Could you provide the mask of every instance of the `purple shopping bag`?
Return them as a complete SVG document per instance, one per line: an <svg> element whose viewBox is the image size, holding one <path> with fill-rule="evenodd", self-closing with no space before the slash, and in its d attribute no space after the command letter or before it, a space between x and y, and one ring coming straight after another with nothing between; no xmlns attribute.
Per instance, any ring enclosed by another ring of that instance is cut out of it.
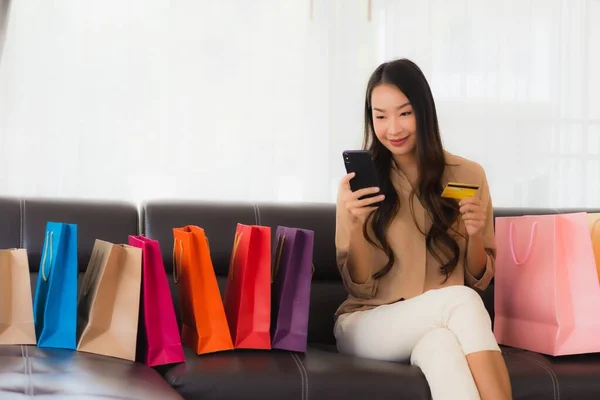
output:
<svg viewBox="0 0 600 400"><path fill-rule="evenodd" d="M276 241L275 254L273 258L273 271L271 331L272 348L306 353L311 287L313 268L314 231L280 226L276 229Z"/></svg>
<svg viewBox="0 0 600 400"><path fill-rule="evenodd" d="M161 365L185 362L185 358L170 289L158 241L141 236L129 236L129 246L142 248L142 282L138 331L137 360L143 362L147 365L152 367Z"/></svg>

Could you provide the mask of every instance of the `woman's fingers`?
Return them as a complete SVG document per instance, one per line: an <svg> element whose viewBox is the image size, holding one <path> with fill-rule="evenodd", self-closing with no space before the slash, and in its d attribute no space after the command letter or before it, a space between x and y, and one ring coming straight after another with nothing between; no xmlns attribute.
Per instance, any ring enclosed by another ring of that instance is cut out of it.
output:
<svg viewBox="0 0 600 400"><path fill-rule="evenodd" d="M349 183L351 179L355 177L355 173L353 172L345 175L342 179L340 183L341 186L350 188L349 187Z"/></svg>
<svg viewBox="0 0 600 400"><path fill-rule="evenodd" d="M359 209L361 208L370 206L374 204L382 201L386 197L383 195L377 195L379 196L370 197L359 200L355 200L351 201L348 202L348 208L351 209Z"/></svg>
<svg viewBox="0 0 600 400"><path fill-rule="evenodd" d="M377 207L367 207L358 208L354 210L355 217L356 216L362 218L364 218L368 216L370 214L377 210Z"/></svg>
<svg viewBox="0 0 600 400"><path fill-rule="evenodd" d="M368 188L360 189L354 192L352 192L351 198L348 200L357 200L361 198L362 197L375 194L380 192L380 189L376 187L372 187Z"/></svg>

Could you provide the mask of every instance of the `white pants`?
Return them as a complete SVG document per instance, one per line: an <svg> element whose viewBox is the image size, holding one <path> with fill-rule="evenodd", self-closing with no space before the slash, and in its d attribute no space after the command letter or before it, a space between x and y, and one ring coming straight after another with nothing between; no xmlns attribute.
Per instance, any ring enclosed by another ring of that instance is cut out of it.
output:
<svg viewBox="0 0 600 400"><path fill-rule="evenodd" d="M460 285L428 291L414 298L388 305L383 305L370 310L341 315L338 319L335 328L338 351L343 354L373 359L400 362L409 362L421 368L428 382L433 400L458 399L465 400L481 399L465 357L465 355L481 351L500 351L492 331L490 318L479 295L473 289Z"/></svg>

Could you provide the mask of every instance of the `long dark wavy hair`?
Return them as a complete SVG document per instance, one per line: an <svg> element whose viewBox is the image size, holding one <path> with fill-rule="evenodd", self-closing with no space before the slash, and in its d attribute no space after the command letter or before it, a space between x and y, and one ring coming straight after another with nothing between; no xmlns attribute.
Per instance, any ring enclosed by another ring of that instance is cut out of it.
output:
<svg viewBox="0 0 600 400"><path fill-rule="evenodd" d="M426 240L426 249L440 264L440 270L446 281L458 263L460 250L457 240L449 233L450 230L457 232L454 227L459 215L458 205L455 201L441 197L442 188L442 178L446 165L444 150L439 130L436 108L430 87L423 73L415 63L404 58L379 65L372 75L368 83L365 102L364 149L369 150L374 160L379 175L381 192L385 194L385 198L376 211L371 214L363 227L363 234L368 242L382 249L388 257L388 262L381 270L374 274L374 278L380 278L389 272L395 261L395 256L386 237L390 224L400 208L400 200L391 180L392 154L377 138L374 130L371 98L374 88L382 84L390 84L401 90L411 103L416 119L416 157L418 166L418 183L410 197L409 206L414 221L418 225L415 218L413 203L416 196L432 219L432 225L428 232L424 232L424 227L419 227ZM368 228L370 223L376 240L370 237Z"/></svg>

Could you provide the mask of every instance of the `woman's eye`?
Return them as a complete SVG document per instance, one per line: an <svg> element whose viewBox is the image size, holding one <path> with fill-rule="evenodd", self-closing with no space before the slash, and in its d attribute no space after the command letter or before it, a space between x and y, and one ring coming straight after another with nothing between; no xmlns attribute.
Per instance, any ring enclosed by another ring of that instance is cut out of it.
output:
<svg viewBox="0 0 600 400"><path fill-rule="evenodd" d="M401 113L400 116L408 116L412 114L412 111L408 111Z"/></svg>
<svg viewBox="0 0 600 400"><path fill-rule="evenodd" d="M385 118L384 116L376 116L376 120L377 119L381 120Z"/></svg>

